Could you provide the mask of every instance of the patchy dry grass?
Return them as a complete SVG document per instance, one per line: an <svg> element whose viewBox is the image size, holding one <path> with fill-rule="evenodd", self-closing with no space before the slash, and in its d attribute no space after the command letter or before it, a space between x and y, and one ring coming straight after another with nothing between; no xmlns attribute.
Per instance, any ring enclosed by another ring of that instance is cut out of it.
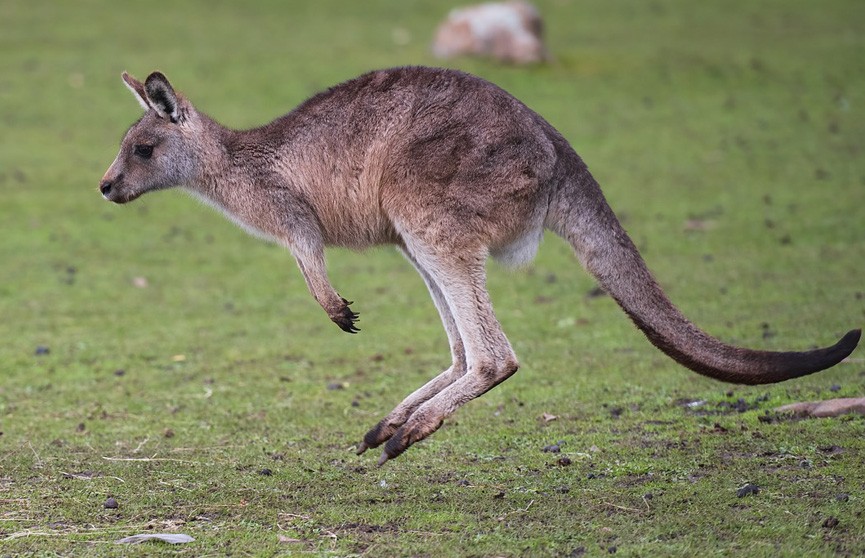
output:
<svg viewBox="0 0 865 558"><path fill-rule="evenodd" d="M325 86L375 67L432 62L426 44L445 7L436 2L287 3L69 4L11 1L0 6L0 317L0 555L215 555L518 556L643 555L855 556L865 553L864 419L788 420L772 410L791 401L863 395L865 364L861 350L830 372L776 386L740 389L693 376L652 349L608 298L590 296L593 286L563 244L551 238L532 267L512 274L491 266L490 286L499 316L524 364L519 374L454 416L434 437L383 468L351 450L368 427L447 363L446 341L421 282L401 257L386 249L363 255L333 251L330 270L339 290L357 301L363 333L342 335L311 301L292 262L281 250L257 242L177 192L152 195L122 209L100 201L94 187L139 109L118 79L123 68L139 76L159 67L202 108L230 126L262 124ZM865 176L864 15L862 2L598 2L543 2L555 63L534 69L503 68L472 60L457 63L506 87L559 127L583 155L671 297L698 323L725 340L767 349L800 348L829 343L865 318ZM126 535L157 532L189 533L197 541L182 546L112 544ZM737 491L750 482L760 490L738 498Z"/></svg>

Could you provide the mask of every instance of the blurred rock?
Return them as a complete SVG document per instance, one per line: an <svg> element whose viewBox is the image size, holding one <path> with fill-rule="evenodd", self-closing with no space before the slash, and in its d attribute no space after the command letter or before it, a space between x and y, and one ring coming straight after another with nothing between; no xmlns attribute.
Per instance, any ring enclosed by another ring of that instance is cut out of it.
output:
<svg viewBox="0 0 865 558"><path fill-rule="evenodd" d="M453 9L437 29L432 46L434 56L445 59L461 56L477 56L490 58L503 62L517 64L527 64L543 62L547 59L547 52L543 40L543 23L539 12L531 3L516 0L507 2L495 2L457 8Z"/></svg>

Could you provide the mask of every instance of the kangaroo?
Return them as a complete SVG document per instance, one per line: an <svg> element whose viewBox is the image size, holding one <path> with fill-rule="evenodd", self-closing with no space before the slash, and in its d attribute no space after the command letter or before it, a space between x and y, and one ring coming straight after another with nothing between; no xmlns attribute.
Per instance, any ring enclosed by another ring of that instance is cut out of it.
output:
<svg viewBox="0 0 865 558"><path fill-rule="evenodd" d="M379 466L435 432L460 406L492 389L518 371L518 360L496 317L486 288L485 261L490 256L514 267L532 260L546 228L568 241L579 260L654 345L677 362L698 373L725 382L748 384L774 383L814 373L839 363L855 349L862 330L851 330L834 346L802 352L771 352L730 346L700 330L669 301L610 207L586 165L560 133L520 101L492 83L459 71L419 67L404 67L371 72L317 94L287 114L263 126L245 131L230 130L199 111L157 71L141 83L124 72L121 77L146 112L126 133L117 156L98 186L104 199L125 204L147 192L179 186L218 209L249 232L284 246L294 257L312 296L343 331L356 334L358 315L332 286L325 267L324 247L333 246L361 249L376 245L394 244L417 270L425 282L448 337L452 365L410 395L366 433L356 453L383 445Z"/></svg>

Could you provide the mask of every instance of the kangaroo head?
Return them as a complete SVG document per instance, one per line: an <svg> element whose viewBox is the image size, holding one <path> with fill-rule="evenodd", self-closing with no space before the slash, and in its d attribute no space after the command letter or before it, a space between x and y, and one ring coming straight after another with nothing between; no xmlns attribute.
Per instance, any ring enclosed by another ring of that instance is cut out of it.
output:
<svg viewBox="0 0 865 558"><path fill-rule="evenodd" d="M146 192L184 184L194 178L198 164L197 145L197 114L193 106L183 97L176 93L165 76L159 72L152 72L142 84L124 72L121 77L146 112L127 132L122 141L120 151L100 183L99 188L104 198L115 203L125 203L133 200Z"/></svg>

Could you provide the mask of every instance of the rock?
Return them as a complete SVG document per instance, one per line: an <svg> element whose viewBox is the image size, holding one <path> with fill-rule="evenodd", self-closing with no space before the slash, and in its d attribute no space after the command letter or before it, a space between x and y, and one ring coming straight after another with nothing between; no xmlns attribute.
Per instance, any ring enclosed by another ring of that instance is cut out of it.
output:
<svg viewBox="0 0 865 558"><path fill-rule="evenodd" d="M519 0L513 0L506 2L492 2L453 9L437 29L432 46L433 56L446 59L466 55L490 58L506 63L523 64L543 62L548 58L543 39L543 23L539 12L531 3Z"/></svg>
<svg viewBox="0 0 865 558"><path fill-rule="evenodd" d="M801 416L808 416L821 418L828 417L835 417L845 414L854 413L865 414L865 397L858 398L841 398L822 401L794 403L777 408L776 412L789 413Z"/></svg>
<svg viewBox="0 0 865 558"><path fill-rule="evenodd" d="M115 541L115 543L122 544L137 544L146 541L158 541L173 544L183 544L193 542L196 540L192 537L186 534L170 533L159 533L153 534L150 533L146 534L139 534L131 536Z"/></svg>
<svg viewBox="0 0 865 558"><path fill-rule="evenodd" d="M737 490L736 494L739 499L746 496L756 495L760 492L760 488L756 485L751 483L748 483L743 486Z"/></svg>

